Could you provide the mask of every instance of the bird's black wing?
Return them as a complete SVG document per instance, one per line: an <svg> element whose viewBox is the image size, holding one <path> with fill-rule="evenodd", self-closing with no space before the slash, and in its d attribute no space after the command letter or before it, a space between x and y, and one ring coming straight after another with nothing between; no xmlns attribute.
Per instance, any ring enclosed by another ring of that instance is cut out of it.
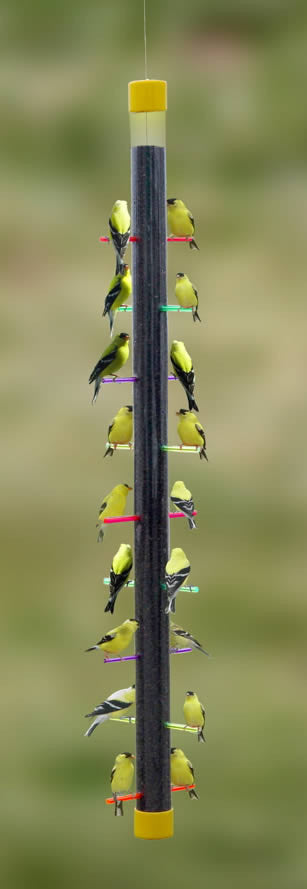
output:
<svg viewBox="0 0 307 889"><path fill-rule="evenodd" d="M114 359L116 356L117 350L117 346L113 346L115 347L109 351L105 356L102 356L95 366L89 378L89 383L94 382L104 369L106 369Z"/></svg>
<svg viewBox="0 0 307 889"><path fill-rule="evenodd" d="M122 587L126 582L129 576L132 566L132 564L129 568L117 575L111 568L110 573L110 596L118 593Z"/></svg>
<svg viewBox="0 0 307 889"><path fill-rule="evenodd" d="M112 782L114 776L116 771L116 766L113 766L112 771L111 769L110 780Z"/></svg>
<svg viewBox="0 0 307 889"><path fill-rule="evenodd" d="M114 422L112 422L108 428L108 439L109 441L109 437L114 425Z"/></svg>
<svg viewBox="0 0 307 889"><path fill-rule="evenodd" d="M111 235L113 241L117 251L119 254L121 259L123 258L127 245L129 241L130 233L130 226L126 233L119 233L113 226L109 218L109 223Z"/></svg>
<svg viewBox="0 0 307 889"><path fill-rule="evenodd" d="M203 440L204 444L204 447L206 447L206 440L204 431L200 425L196 422L195 426L197 430L201 436Z"/></svg>
<svg viewBox="0 0 307 889"><path fill-rule="evenodd" d="M195 780L194 775L194 770L192 765L190 761L188 759L187 761L188 765L191 771L191 772L193 779L193 784Z"/></svg>
<svg viewBox="0 0 307 889"><path fill-rule="evenodd" d="M109 701L107 700L103 702L99 705L95 707L93 712L89 714L86 714L87 717L91 717L99 715L104 715L110 713L119 711L127 708L131 706L131 701L129 704L119 700L114 699Z"/></svg>
<svg viewBox="0 0 307 889"><path fill-rule="evenodd" d="M105 316L112 308L112 306L119 294L121 289L121 280L119 280L114 287L110 290L105 299L105 303L104 307L103 316Z"/></svg>
<svg viewBox="0 0 307 889"><path fill-rule="evenodd" d="M101 505L99 511L99 516L103 510L104 510L107 505L107 501L104 501Z"/></svg>
<svg viewBox="0 0 307 889"><path fill-rule="evenodd" d="M191 213L188 213L188 215L193 227L194 230L195 228L195 224L194 219Z"/></svg>
<svg viewBox="0 0 307 889"><path fill-rule="evenodd" d="M168 593L174 593L185 580L189 574L190 570L190 566L189 566L171 575L167 574L165 576L165 581Z"/></svg>
<svg viewBox="0 0 307 889"><path fill-rule="evenodd" d="M170 498L172 503L173 502L177 507L180 511L184 512L184 514L188 516L192 516L193 515L194 507L194 503L192 499L188 500L181 500L180 498L172 497Z"/></svg>
<svg viewBox="0 0 307 889"><path fill-rule="evenodd" d="M116 638L116 634L109 633L102 637L98 643L96 644L98 645L102 645L100 644L105 643L111 641Z"/></svg>
<svg viewBox="0 0 307 889"><path fill-rule="evenodd" d="M198 302L198 292L196 288L192 285L192 288L195 295L197 299ZM194 220L193 221L194 223Z"/></svg>
<svg viewBox="0 0 307 889"><path fill-rule="evenodd" d="M176 375L186 391L186 388L192 395L194 391L195 379L195 374L193 366L189 372L185 372L175 360L171 356L171 361Z"/></svg>

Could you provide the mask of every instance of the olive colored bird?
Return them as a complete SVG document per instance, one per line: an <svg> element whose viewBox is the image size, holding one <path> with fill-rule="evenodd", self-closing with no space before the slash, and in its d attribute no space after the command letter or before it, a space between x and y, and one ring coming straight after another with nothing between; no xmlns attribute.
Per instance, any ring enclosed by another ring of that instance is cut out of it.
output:
<svg viewBox="0 0 307 889"><path fill-rule="evenodd" d="M130 336L126 333L122 333L114 337L114 338L109 346L104 351L101 357L95 366L89 378L89 384L95 383L94 393L92 403L96 402L103 377L109 374L115 379L116 377L116 371L120 369L126 362L129 356L129 342Z"/></svg>
<svg viewBox="0 0 307 889"><path fill-rule="evenodd" d="M131 444L133 429L133 407L130 405L126 405L121 408L113 419L108 429L108 442L107 449L104 455L105 458L108 455L113 456L116 444Z"/></svg>
<svg viewBox="0 0 307 889"><path fill-rule="evenodd" d="M189 631L185 630L181 627L171 621L170 626L170 647L174 649L178 649L184 644L190 646L196 650L200 652L205 654L206 656L210 656L209 654Z"/></svg>

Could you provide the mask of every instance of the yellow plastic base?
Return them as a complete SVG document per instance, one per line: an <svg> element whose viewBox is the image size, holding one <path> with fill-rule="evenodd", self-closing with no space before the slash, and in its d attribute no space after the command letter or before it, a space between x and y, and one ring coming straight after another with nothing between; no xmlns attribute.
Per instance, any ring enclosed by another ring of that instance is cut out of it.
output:
<svg viewBox="0 0 307 889"><path fill-rule="evenodd" d="M174 811L173 809L161 812L146 812L135 809L134 812L134 833L135 837L145 839L161 839L173 837L174 832Z"/></svg>
<svg viewBox="0 0 307 889"><path fill-rule="evenodd" d="M128 85L128 106L130 112L145 112L166 111L167 107L167 85L166 81L156 80L131 81Z"/></svg>

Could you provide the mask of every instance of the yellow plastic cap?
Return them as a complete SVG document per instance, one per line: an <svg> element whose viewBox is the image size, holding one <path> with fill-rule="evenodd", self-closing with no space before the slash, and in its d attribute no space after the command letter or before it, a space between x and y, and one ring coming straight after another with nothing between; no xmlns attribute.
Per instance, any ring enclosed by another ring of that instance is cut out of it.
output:
<svg viewBox="0 0 307 889"><path fill-rule="evenodd" d="M167 108L167 82L160 80L148 80L136 81L128 83L128 104L130 112L142 112L165 111Z"/></svg>
<svg viewBox="0 0 307 889"><path fill-rule="evenodd" d="M136 838L149 839L149 840L158 839L171 838L174 833L174 809L160 812L146 812L136 809L134 811L134 834Z"/></svg>

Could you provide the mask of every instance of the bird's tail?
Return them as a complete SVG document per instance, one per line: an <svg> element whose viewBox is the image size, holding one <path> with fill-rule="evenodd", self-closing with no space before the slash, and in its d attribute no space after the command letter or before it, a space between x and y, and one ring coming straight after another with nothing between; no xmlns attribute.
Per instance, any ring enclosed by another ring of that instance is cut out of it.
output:
<svg viewBox="0 0 307 889"><path fill-rule="evenodd" d="M165 609L165 614L166 614L170 613L171 609L171 600L169 600L166 608Z"/></svg>
<svg viewBox="0 0 307 889"><path fill-rule="evenodd" d="M205 742L206 740L203 733L203 728L199 728L198 731L198 742Z"/></svg>
<svg viewBox="0 0 307 889"><path fill-rule="evenodd" d="M194 321L199 320L201 323L201 320L196 307L194 308L193 306L192 311L193 322Z"/></svg>
<svg viewBox="0 0 307 889"><path fill-rule="evenodd" d="M115 806L115 816L123 816L123 805L122 800L118 800L117 798L117 794L115 793L113 794Z"/></svg>
<svg viewBox="0 0 307 889"><path fill-rule="evenodd" d="M193 396L193 395L188 392L186 393L188 398L189 410L191 411L196 410L194 411L199 412L199 409Z"/></svg>
<svg viewBox="0 0 307 889"><path fill-rule="evenodd" d="M207 461L208 463L208 457L205 450L204 446L203 446L200 452L200 459L201 459L205 458Z"/></svg>
<svg viewBox="0 0 307 889"><path fill-rule="evenodd" d="M101 383L100 379L98 377L95 381L95 383L94 394L92 399L92 403L93 405L96 401L98 396Z"/></svg>
<svg viewBox="0 0 307 889"><path fill-rule="evenodd" d="M96 719L97 720L94 720L84 735L86 737L90 737L90 736L94 731L96 727L100 724L100 720Z"/></svg>
<svg viewBox="0 0 307 889"><path fill-rule="evenodd" d="M98 543L103 542L104 532L103 525L101 525L98 535L97 540Z"/></svg>
<svg viewBox="0 0 307 889"><path fill-rule="evenodd" d="M104 610L106 612L110 611L111 615L112 613L113 615L114 609L116 598L116 596L110 596Z"/></svg>
<svg viewBox="0 0 307 889"><path fill-rule="evenodd" d="M108 312L110 328L110 337L112 337L113 329L114 325L115 313L110 310Z"/></svg>
<svg viewBox="0 0 307 889"><path fill-rule="evenodd" d="M113 456L114 450L113 446L109 443L108 442L106 453L105 451L104 457L106 457L108 455Z"/></svg>
<svg viewBox="0 0 307 889"><path fill-rule="evenodd" d="M176 607L176 600L175 596L170 600L169 607L169 611L172 611L170 612L175 613Z"/></svg>
<svg viewBox="0 0 307 889"><path fill-rule="evenodd" d="M188 789L189 797L192 799L199 799L198 795L197 794L195 789L193 788L189 790Z"/></svg>
<svg viewBox="0 0 307 889"><path fill-rule="evenodd" d="M189 527L191 530L196 528L197 527L195 522L193 518L188 518Z"/></svg>
<svg viewBox="0 0 307 889"><path fill-rule="evenodd" d="M190 249L195 249L199 250L199 247L193 237L192 239L189 243Z"/></svg>
<svg viewBox="0 0 307 889"><path fill-rule="evenodd" d="M120 256L118 252L116 252L116 274L122 274L123 270L124 261L123 260Z"/></svg>

